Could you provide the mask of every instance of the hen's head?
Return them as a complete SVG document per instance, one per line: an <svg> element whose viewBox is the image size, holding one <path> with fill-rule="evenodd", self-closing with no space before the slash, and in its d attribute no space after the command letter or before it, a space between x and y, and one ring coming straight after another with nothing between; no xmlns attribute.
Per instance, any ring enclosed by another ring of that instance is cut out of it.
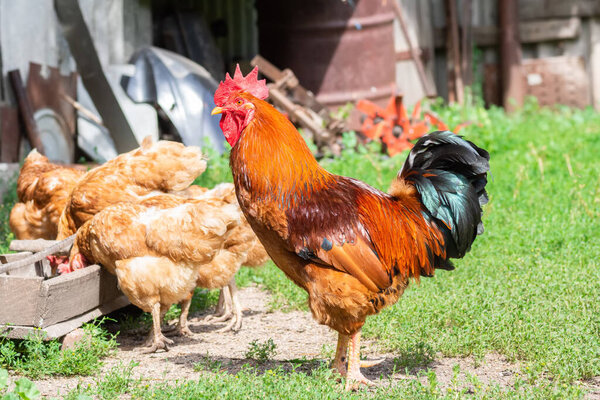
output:
<svg viewBox="0 0 600 400"><path fill-rule="evenodd" d="M254 117L256 107L253 101L256 98L262 100L268 97L268 89L264 80L258 80L258 67L255 67L245 78L242 74L238 64L233 79L226 73L226 80L221 82L214 96L216 107L212 110L212 115L218 114L222 114L220 126L229 144L234 147L240 137L242 132Z"/></svg>

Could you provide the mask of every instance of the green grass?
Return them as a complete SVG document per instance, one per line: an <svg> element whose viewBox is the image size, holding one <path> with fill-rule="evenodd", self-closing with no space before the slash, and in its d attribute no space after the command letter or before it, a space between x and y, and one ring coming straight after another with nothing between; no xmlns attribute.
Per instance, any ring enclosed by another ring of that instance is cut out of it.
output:
<svg viewBox="0 0 600 400"><path fill-rule="evenodd" d="M58 375L66 376L79 375L89 375L95 373L102 365L101 359L114 351L117 345L114 337L110 335L100 327L100 321L84 324L83 329L85 334L83 339L76 344L74 348L61 351L61 343L57 340L44 342L40 334L31 335L28 339L17 341L0 336L0 367L8 368L22 375L34 378Z"/></svg>
<svg viewBox="0 0 600 400"><path fill-rule="evenodd" d="M450 385L444 389L439 385L435 373L423 372L416 378L393 382L384 379L383 384L379 387L354 393L345 393L326 363L312 363L307 367L301 364L281 366L269 369L260 369L246 365L236 375L223 372L220 364L212 364L213 370L199 369L199 379L154 383L135 375L135 362L128 365L115 367L93 385L77 387L64 398L72 400L105 399L119 398L172 400L173 399L300 399L388 399L392 398L413 399L458 399L462 398L510 400L525 399L567 399L582 398L584 392L580 386L559 385L546 380L533 385L524 377L517 378L513 389L503 388L495 384L485 385L472 376L468 376L464 379L459 378L460 370L457 365L453 370L454 374Z"/></svg>
<svg viewBox="0 0 600 400"><path fill-rule="evenodd" d="M8 247L10 243L14 238L14 234L11 232L9 224L9 218L10 212L13 206L17 201L16 188L16 180L9 183L9 187L0 205L0 254L9 253Z"/></svg>

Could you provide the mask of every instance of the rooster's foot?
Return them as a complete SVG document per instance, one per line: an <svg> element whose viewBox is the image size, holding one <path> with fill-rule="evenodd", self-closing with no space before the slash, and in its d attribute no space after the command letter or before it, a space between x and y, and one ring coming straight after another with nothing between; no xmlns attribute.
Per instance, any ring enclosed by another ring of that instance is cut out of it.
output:
<svg viewBox="0 0 600 400"><path fill-rule="evenodd" d="M353 391L357 390L362 386L376 386L376 383L368 379L358 371L359 372L351 373L347 374L346 378L345 389L347 391Z"/></svg>
<svg viewBox="0 0 600 400"><path fill-rule="evenodd" d="M385 358L381 358L383 359L371 360L361 360L360 363L360 368L369 368L380 364L385 361Z"/></svg>

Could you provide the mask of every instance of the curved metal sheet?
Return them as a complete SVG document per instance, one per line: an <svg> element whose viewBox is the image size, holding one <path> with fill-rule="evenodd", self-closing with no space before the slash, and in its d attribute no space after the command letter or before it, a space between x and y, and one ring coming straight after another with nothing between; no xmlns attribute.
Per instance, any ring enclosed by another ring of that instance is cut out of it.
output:
<svg viewBox="0 0 600 400"><path fill-rule="evenodd" d="M185 145L203 146L205 137L209 138L213 148L221 154L224 150L224 138L218 124L218 120L209 114L214 106L213 95L219 85L203 67L184 57L172 52L154 47L146 47L141 49L132 56L130 63L135 65L135 73L130 77L125 77L120 83L133 102L150 103L161 108L175 128Z"/></svg>

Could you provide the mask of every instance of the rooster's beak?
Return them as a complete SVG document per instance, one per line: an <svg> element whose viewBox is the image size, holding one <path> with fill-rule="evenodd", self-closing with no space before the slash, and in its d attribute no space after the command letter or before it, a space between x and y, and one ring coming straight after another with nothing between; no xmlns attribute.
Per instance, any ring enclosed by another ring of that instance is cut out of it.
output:
<svg viewBox="0 0 600 400"><path fill-rule="evenodd" d="M214 115L222 113L224 111L222 107L216 107L212 110L211 115Z"/></svg>

